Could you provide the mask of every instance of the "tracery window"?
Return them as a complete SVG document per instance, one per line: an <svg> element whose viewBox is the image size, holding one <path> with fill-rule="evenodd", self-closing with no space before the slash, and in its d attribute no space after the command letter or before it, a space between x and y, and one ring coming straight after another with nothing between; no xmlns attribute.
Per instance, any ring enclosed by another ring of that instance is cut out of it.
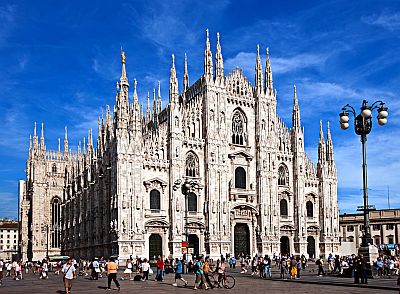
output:
<svg viewBox="0 0 400 294"><path fill-rule="evenodd" d="M288 204L286 199L281 199L280 202L280 215L283 216L287 217L288 215Z"/></svg>
<svg viewBox="0 0 400 294"><path fill-rule="evenodd" d="M185 166L186 176L191 177L197 177L199 174L199 162L198 158L196 154L192 152L188 152L186 158L186 162Z"/></svg>
<svg viewBox="0 0 400 294"><path fill-rule="evenodd" d="M278 170L278 185L283 186L284 186L288 185L289 181L289 174L287 169L285 165L281 164Z"/></svg>
<svg viewBox="0 0 400 294"><path fill-rule="evenodd" d="M57 173L57 168L56 164L53 164L52 167L52 172L53 174Z"/></svg>
<svg viewBox="0 0 400 294"><path fill-rule="evenodd" d="M189 193L187 197L188 205L188 211L191 212L196 212L197 210L197 195L194 193Z"/></svg>
<svg viewBox="0 0 400 294"><path fill-rule="evenodd" d="M307 201L306 206L307 217L311 217L309 218L313 217L313 203L311 201Z"/></svg>
<svg viewBox="0 0 400 294"><path fill-rule="evenodd" d="M161 209L161 205L160 192L158 190L154 189L150 191L150 209L155 210L159 210Z"/></svg>
<svg viewBox="0 0 400 294"><path fill-rule="evenodd" d="M236 111L233 115L232 122L232 143L235 144L240 145L244 145L244 139L245 125L243 116L241 112L240 111Z"/></svg>
<svg viewBox="0 0 400 294"><path fill-rule="evenodd" d="M235 170L235 188L246 189L246 172L244 168L242 167L237 167Z"/></svg>
<svg viewBox="0 0 400 294"><path fill-rule="evenodd" d="M61 201L59 198L55 197L52 201L51 206L52 204L52 217L51 238L51 244L52 248L60 248L60 234L61 226L60 228L61 222L60 224L61 208Z"/></svg>

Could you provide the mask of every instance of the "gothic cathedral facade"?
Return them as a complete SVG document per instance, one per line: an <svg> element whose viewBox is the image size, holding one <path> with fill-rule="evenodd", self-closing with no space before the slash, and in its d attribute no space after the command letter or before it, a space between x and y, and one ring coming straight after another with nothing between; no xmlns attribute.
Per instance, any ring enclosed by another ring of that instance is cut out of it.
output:
<svg viewBox="0 0 400 294"><path fill-rule="evenodd" d="M321 121L317 166L312 162L304 151L304 130L301 125L297 92L294 86L292 127L288 128L278 116L276 110L277 101L268 50L264 70L258 49L255 65L255 80L253 86L238 67L226 76L218 33L215 59L212 55L208 32L204 56L204 74L194 83L190 85L186 57L184 64L183 90L179 91L173 55L170 73L168 106L162 108L160 88L153 95L152 108L149 95L146 113L142 113L136 89L137 81L133 81L133 99L128 99L130 86L125 68L126 58L122 51L122 75L117 85L116 102L112 114L108 106L105 118L99 118L96 149L90 129L87 144L75 154L68 150L68 138L66 132L63 151L46 151L43 131L39 142L35 129L27 163L27 177L21 203L22 238L23 252L31 259L43 259L46 243L51 253L90 257L118 255L122 259L131 256L155 257L159 255L181 257L184 252L206 254L214 258L224 254L307 254L313 257L337 252L339 244L339 216L337 198L337 179L332 142L329 126L325 144ZM182 184L189 188L182 194Z"/></svg>

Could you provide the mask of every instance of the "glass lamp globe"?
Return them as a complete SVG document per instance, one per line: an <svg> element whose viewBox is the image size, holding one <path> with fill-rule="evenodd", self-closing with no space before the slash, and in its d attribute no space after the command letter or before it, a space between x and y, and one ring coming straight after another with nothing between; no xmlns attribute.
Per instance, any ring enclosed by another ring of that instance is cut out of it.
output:
<svg viewBox="0 0 400 294"><path fill-rule="evenodd" d="M378 118L378 124L381 126L385 125L387 122L387 118Z"/></svg>
<svg viewBox="0 0 400 294"><path fill-rule="evenodd" d="M349 123L345 122L346 123L341 123L340 127L341 125L341 129L345 130L348 129L349 125Z"/></svg>
<svg viewBox="0 0 400 294"><path fill-rule="evenodd" d="M380 112L379 110L378 118L380 119L384 119L388 117L388 111L386 110L381 110Z"/></svg>
<svg viewBox="0 0 400 294"><path fill-rule="evenodd" d="M362 110L361 114L363 118L367 119L370 118L372 113L370 107L363 107Z"/></svg>
<svg viewBox="0 0 400 294"><path fill-rule="evenodd" d="M341 115L340 118L340 123L348 123L349 119L349 117L348 116L344 114L345 115Z"/></svg>

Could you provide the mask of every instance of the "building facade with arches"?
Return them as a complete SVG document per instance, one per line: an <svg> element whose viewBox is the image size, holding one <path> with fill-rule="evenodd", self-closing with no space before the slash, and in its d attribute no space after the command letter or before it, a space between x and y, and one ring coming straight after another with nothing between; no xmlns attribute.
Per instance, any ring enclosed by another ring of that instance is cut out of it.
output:
<svg viewBox="0 0 400 294"><path fill-rule="evenodd" d="M158 93L154 89L152 103L149 94L146 112L142 113L137 92L137 81L133 80L133 92L126 73L126 57L122 51L122 72L117 87L116 100L113 113L108 106L105 117L99 118L96 149L90 131L85 149L73 154L64 148L63 176L61 230L61 249L64 254L89 257L117 255L121 258L132 256L155 257L159 255L181 257L184 252L206 254L214 258L224 254L308 254L313 257L338 252L339 234L336 169L333 156L333 146L329 130L325 141L321 121L317 165L313 163L304 151L304 130L301 124L297 93L294 87L291 129L276 115L277 95L273 85L272 73L268 50L266 54L266 63L263 69L259 49L256 56L254 85L250 82L238 67L225 76L222 51L218 34L215 56L212 51L207 30L206 47L204 53L204 74L190 85L187 60L185 54L183 86L179 91L174 55L170 72L168 104L163 108L159 82ZM174 183L179 179L197 184L188 194L182 194L180 189L174 189ZM30 150L41 150L35 144Z"/></svg>

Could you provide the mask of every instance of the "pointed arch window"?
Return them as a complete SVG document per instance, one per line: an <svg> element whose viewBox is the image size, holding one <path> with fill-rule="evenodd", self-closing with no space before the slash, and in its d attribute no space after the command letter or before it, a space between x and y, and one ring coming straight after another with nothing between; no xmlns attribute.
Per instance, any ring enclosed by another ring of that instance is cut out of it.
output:
<svg viewBox="0 0 400 294"><path fill-rule="evenodd" d="M278 185L281 186L287 186L289 182L289 175L288 170L286 166L282 164L282 165L279 166L278 173Z"/></svg>
<svg viewBox="0 0 400 294"><path fill-rule="evenodd" d="M288 204L286 199L281 199L280 202L280 215L284 217L287 217L288 215Z"/></svg>
<svg viewBox="0 0 400 294"><path fill-rule="evenodd" d="M186 176L191 177L198 177L199 175L199 160L197 156L194 152L188 152L186 158L185 168L185 172Z"/></svg>
<svg viewBox="0 0 400 294"><path fill-rule="evenodd" d="M150 191L150 209L153 210L159 210L161 209L161 205L160 192L158 190L154 189Z"/></svg>
<svg viewBox="0 0 400 294"><path fill-rule="evenodd" d="M188 205L188 211L191 212L196 212L197 210L197 196L196 194L191 192L192 193L189 193L187 197Z"/></svg>
<svg viewBox="0 0 400 294"><path fill-rule="evenodd" d="M311 201L307 201L306 203L306 207L307 217L312 218L314 216L313 213L313 203Z"/></svg>
<svg viewBox="0 0 400 294"><path fill-rule="evenodd" d="M55 174L57 173L57 167L55 163L52 165L52 173Z"/></svg>
<svg viewBox="0 0 400 294"><path fill-rule="evenodd" d="M237 167L235 170L235 188L246 189L246 172L244 168L242 167Z"/></svg>
<svg viewBox="0 0 400 294"><path fill-rule="evenodd" d="M51 222L52 220L51 233L51 247L54 248L60 248L60 238L61 226L60 228L61 222L60 223L61 213L61 202L60 198L56 197L51 201L52 213L52 217Z"/></svg>
<svg viewBox="0 0 400 294"><path fill-rule="evenodd" d="M244 145L244 141L245 123L243 114L239 111L235 111L232 118L232 143L235 144L240 145Z"/></svg>

